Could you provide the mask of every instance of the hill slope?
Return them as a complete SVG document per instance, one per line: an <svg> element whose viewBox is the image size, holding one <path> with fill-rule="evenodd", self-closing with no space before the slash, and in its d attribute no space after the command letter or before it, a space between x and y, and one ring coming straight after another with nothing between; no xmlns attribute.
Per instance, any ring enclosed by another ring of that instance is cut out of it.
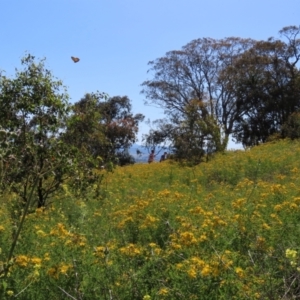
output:
<svg viewBox="0 0 300 300"><path fill-rule="evenodd" d="M22 294L24 299L45 299L47 292L47 298L64 299L67 293L78 299L84 294L86 299L277 299L292 299L300 296L300 258L299 254L300 242L300 146L299 142L280 141L276 143L263 145L247 151L234 151L215 156L210 162L194 167L184 167L168 161L162 163L140 164L115 169L112 173L100 172L103 176L101 182L91 186L80 196L69 186L65 185L62 192L53 199L51 209L34 213L28 216L25 229L18 245L10 277L6 279L6 284ZM2 249L0 260L5 261L4 256L9 247L11 217L10 208L14 195L10 196L2 210L8 212L0 214L1 228L0 242ZM38 278L27 288L28 282L23 278Z"/></svg>

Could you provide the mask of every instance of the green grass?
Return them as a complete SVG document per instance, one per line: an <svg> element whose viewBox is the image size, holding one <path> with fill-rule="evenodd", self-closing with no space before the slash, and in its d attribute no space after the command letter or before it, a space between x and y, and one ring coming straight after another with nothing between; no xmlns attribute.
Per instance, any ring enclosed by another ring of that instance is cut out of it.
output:
<svg viewBox="0 0 300 300"><path fill-rule="evenodd" d="M248 151L231 151L216 156L210 161L195 167L185 167L169 161L157 163L116 168L113 173L106 173L99 189L96 185L90 186L84 195L78 196L67 183L54 198L46 210L39 210L27 216L10 268L9 276L0 278L1 298L34 299L210 299L294 299L300 296L300 254L300 187L300 142L281 141L256 147ZM12 194L3 196L0 214L0 266L5 263L11 243L17 213L16 209L17 197Z"/></svg>

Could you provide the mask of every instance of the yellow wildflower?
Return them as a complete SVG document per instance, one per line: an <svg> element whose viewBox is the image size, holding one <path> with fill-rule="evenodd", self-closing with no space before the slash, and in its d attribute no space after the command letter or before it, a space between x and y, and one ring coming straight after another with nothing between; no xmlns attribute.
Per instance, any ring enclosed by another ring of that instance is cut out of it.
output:
<svg viewBox="0 0 300 300"><path fill-rule="evenodd" d="M166 189L158 193L158 196L168 197L171 193L168 189Z"/></svg>
<svg viewBox="0 0 300 300"><path fill-rule="evenodd" d="M193 233L191 232L184 232L180 234L180 242L185 245L187 245L196 244L197 242L196 238L195 238Z"/></svg>
<svg viewBox="0 0 300 300"><path fill-rule="evenodd" d="M290 261L291 266L295 267L296 265L297 267L297 263L294 261Z"/></svg>
<svg viewBox="0 0 300 300"><path fill-rule="evenodd" d="M98 257L104 258L105 256L105 251L106 247L102 246L99 246L95 248L94 251L94 255Z"/></svg>
<svg viewBox="0 0 300 300"><path fill-rule="evenodd" d="M235 273L239 276L237 277L243 278L244 276L244 270L241 268L240 267L236 267L235 269Z"/></svg>
<svg viewBox="0 0 300 300"><path fill-rule="evenodd" d="M61 264L59 268L59 273L65 275L67 275L67 271L71 268L71 265L63 264Z"/></svg>
<svg viewBox="0 0 300 300"><path fill-rule="evenodd" d="M43 215L43 213L45 209L43 207L41 208L36 208L36 213L39 217L42 213Z"/></svg>
<svg viewBox="0 0 300 300"><path fill-rule="evenodd" d="M295 210L299 208L299 206L297 204L293 203L291 203L289 207L290 209Z"/></svg>
<svg viewBox="0 0 300 300"><path fill-rule="evenodd" d="M30 260L27 256L23 255L18 255L20 256L17 256L15 260L16 264L22 267L26 267L30 261Z"/></svg>
<svg viewBox="0 0 300 300"><path fill-rule="evenodd" d="M264 229L268 230L272 228L266 223L263 223L262 225L263 229Z"/></svg>
<svg viewBox="0 0 300 300"><path fill-rule="evenodd" d="M119 252L120 251L123 254L130 256L135 256L140 254L141 252L139 248L135 245L131 243L128 246L120 248Z"/></svg>
<svg viewBox="0 0 300 300"><path fill-rule="evenodd" d="M256 292L254 295L254 296L256 299L260 299L261 296L260 293Z"/></svg>
<svg viewBox="0 0 300 300"><path fill-rule="evenodd" d="M207 236L204 234L202 234L199 239L200 242L205 241L207 240Z"/></svg>
<svg viewBox="0 0 300 300"><path fill-rule="evenodd" d="M67 230L65 228L64 224L60 223L58 223L57 226L59 232L61 236L68 236L69 234Z"/></svg>
<svg viewBox="0 0 300 300"><path fill-rule="evenodd" d="M44 237L48 235L42 230L37 230L36 234L39 236Z"/></svg>
<svg viewBox="0 0 300 300"><path fill-rule="evenodd" d="M207 263L202 270L201 273L202 276L209 276L211 273L211 269L209 265Z"/></svg>
<svg viewBox="0 0 300 300"><path fill-rule="evenodd" d="M274 210L277 211L279 211L283 209L283 205L282 204L278 204L274 206Z"/></svg>
<svg viewBox="0 0 300 300"><path fill-rule="evenodd" d="M295 250L290 249L286 249L286 253L285 253L287 258L291 259L295 259L297 256L297 251Z"/></svg>
<svg viewBox="0 0 300 300"><path fill-rule="evenodd" d="M205 262L199 258L194 256L194 258L193 256L190 260L195 266L203 268L205 266Z"/></svg>
<svg viewBox="0 0 300 300"><path fill-rule="evenodd" d="M157 222L158 220L158 219L148 214L147 214L143 222L140 227L141 228L146 228L151 226Z"/></svg>
<svg viewBox="0 0 300 300"><path fill-rule="evenodd" d="M183 248L182 247L180 244L172 242L170 246L171 246L171 248L175 250Z"/></svg>
<svg viewBox="0 0 300 300"><path fill-rule="evenodd" d="M237 200L232 202L232 207L235 208L240 208L246 203L246 199L244 198L239 198L241 199L237 199Z"/></svg>
<svg viewBox="0 0 300 300"><path fill-rule="evenodd" d="M58 278L58 272L56 271L58 271L56 267L51 267L53 268L50 268L47 272L48 275L54 278Z"/></svg>
<svg viewBox="0 0 300 300"><path fill-rule="evenodd" d="M168 292L169 292L167 288L161 288L158 293L159 295L163 295L163 296L168 294Z"/></svg>
<svg viewBox="0 0 300 300"><path fill-rule="evenodd" d="M35 266L40 267L41 265L42 259L37 257L33 257L32 259L31 257L31 261Z"/></svg>
<svg viewBox="0 0 300 300"><path fill-rule="evenodd" d="M197 273L195 269L194 268L190 268L187 273L188 273L188 275L189 277L194 279L195 278L197 277Z"/></svg>
<svg viewBox="0 0 300 300"><path fill-rule="evenodd" d="M14 294L15 293L11 290L9 290L5 293L9 296L13 296Z"/></svg>

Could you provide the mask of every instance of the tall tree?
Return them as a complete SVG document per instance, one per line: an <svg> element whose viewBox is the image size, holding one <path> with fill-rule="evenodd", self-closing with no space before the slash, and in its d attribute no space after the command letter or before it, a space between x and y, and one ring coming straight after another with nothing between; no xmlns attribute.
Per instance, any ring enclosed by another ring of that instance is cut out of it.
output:
<svg viewBox="0 0 300 300"><path fill-rule="evenodd" d="M237 140L247 146L251 146L266 141L269 136L280 131L281 126L286 122L290 114L296 111L300 108L300 92L299 79L300 74L297 68L300 52L300 43L296 36L299 34L299 28L295 27L287 27L279 32L287 38L287 42L272 38L265 41L256 42L251 48L235 59L232 65L223 70L220 78L227 78L228 82L225 89L230 93L235 100L237 109L239 113L238 118L236 118L233 134Z"/></svg>
<svg viewBox="0 0 300 300"><path fill-rule="evenodd" d="M70 118L68 124L68 129L63 139L68 143L81 148L86 153L90 155L94 158L100 158L104 162L115 162L118 157L124 159L127 150L137 139L138 125L141 120L145 117L141 114L132 115L131 110L131 104L129 98L125 96L123 97L116 96L110 98L102 93L98 93L87 94L79 101L74 104L73 109L73 113Z"/></svg>
<svg viewBox="0 0 300 300"><path fill-rule="evenodd" d="M99 102L99 110L102 116L102 122L105 126L105 134L108 141L110 145L111 153L113 154L122 152L127 150L132 144L136 142L137 138L138 128L139 122L143 121L145 115L139 114L134 115L131 111L132 107L130 99L126 96L121 97L119 96L114 96L105 101Z"/></svg>
<svg viewBox="0 0 300 300"><path fill-rule="evenodd" d="M72 167L73 153L59 140L59 136L65 127L65 119L69 110L68 95L60 80L54 79L52 73L44 66L44 60L36 62L34 57L30 54L22 59L23 70L16 72L15 78L10 79L1 74L0 79L0 125L3 133L0 137L0 143L5 143L9 150L0 158L6 167L5 176L2 180L3 186L11 186L21 197L26 204L33 196L35 205L39 207L44 206L50 195L55 192L68 175Z"/></svg>
<svg viewBox="0 0 300 300"><path fill-rule="evenodd" d="M198 124L202 123L206 123L201 132L197 131L201 136L207 135L207 140L210 141L214 140L216 150L222 150L226 148L237 114L235 102L230 92L225 89L227 79L220 81L219 74L223 69L232 64L235 58L253 45L254 41L249 39L229 38L218 40L207 38L195 40L189 43L179 51L170 51L163 57L148 63L151 67L149 71L154 73L152 80L144 81L142 93L146 96L145 104L154 104L164 109L174 122L180 127L183 122L191 121L191 111L193 111L192 120L198 119ZM217 137L220 141L216 142Z"/></svg>
<svg viewBox="0 0 300 300"><path fill-rule="evenodd" d="M75 103L72 107L71 113L67 121L67 129L63 136L63 141L70 145L74 146L79 149L84 160L89 157L91 159L101 156L108 146L104 132L104 126L101 122L102 117L98 107L100 100L108 98L104 93L99 93L95 94L87 94L79 101Z"/></svg>

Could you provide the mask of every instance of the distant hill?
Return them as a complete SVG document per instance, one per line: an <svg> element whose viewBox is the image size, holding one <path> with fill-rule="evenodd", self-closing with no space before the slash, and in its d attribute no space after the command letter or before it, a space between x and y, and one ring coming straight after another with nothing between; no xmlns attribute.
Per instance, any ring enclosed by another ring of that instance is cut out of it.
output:
<svg viewBox="0 0 300 300"><path fill-rule="evenodd" d="M138 163L146 163L148 159L148 154L147 150L140 145L136 144L134 144L129 150L129 154L133 156L137 164ZM138 150L143 154L137 155L137 154L137 150Z"/></svg>
<svg viewBox="0 0 300 300"><path fill-rule="evenodd" d="M129 154L133 156L137 164L138 163L146 163L148 162L148 158L149 154L147 150L143 146L136 144L134 144L129 150ZM155 159L157 161L159 161L161 156L165 150L160 150L159 153ZM137 152L137 150L138 150L142 153L138 155Z"/></svg>

